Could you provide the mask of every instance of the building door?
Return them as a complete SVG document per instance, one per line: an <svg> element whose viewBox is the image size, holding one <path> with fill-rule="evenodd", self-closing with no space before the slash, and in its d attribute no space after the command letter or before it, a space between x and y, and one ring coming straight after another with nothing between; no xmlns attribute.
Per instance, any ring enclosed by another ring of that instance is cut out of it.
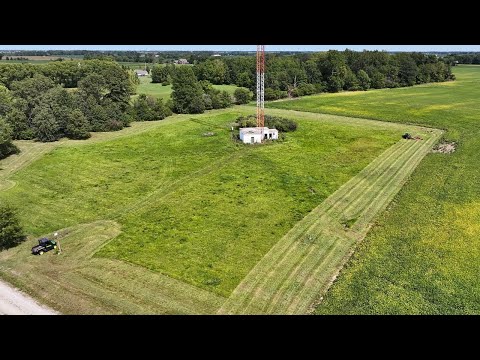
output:
<svg viewBox="0 0 480 360"><path fill-rule="evenodd" d="M254 137L251 137L251 142L253 145L255 138Z"/></svg>

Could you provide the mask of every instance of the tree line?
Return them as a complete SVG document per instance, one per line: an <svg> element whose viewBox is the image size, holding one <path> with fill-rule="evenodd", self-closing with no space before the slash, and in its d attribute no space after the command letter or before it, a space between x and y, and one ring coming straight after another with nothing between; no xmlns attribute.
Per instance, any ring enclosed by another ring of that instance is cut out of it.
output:
<svg viewBox="0 0 480 360"><path fill-rule="evenodd" d="M403 53L391 54L379 51L368 51L358 52L349 50L339 51L332 50L327 52L317 53L303 53L285 56L279 56L275 54L266 53L265 100L272 100L289 96L294 97L323 92L336 92L344 90L356 91L360 90L401 87L430 82L437 82L453 80L454 76L451 72L450 64L434 55L428 55L421 53ZM199 80L206 80L216 84L232 84L254 90L256 85L256 58L251 56L238 56L212 59L208 59L194 66L195 74Z"/></svg>
<svg viewBox="0 0 480 360"><path fill-rule="evenodd" d="M166 102L142 94L131 103L131 95L135 94L138 78L132 71L111 60L74 60L35 65L31 64L0 64L0 158L18 151L10 140L23 139L36 139L42 141L55 141L63 137L78 139L87 139L92 131L115 131L129 125L130 121L147 121L164 118L174 113L201 113L206 110L224 108L236 103L243 104L251 101L256 84L256 65L254 56L233 56L221 58L209 58L192 66L154 65L152 69L152 81L165 85L172 84L172 97ZM454 80L450 65L436 56L419 53L400 53L391 55L385 52L373 51L356 52L347 50L343 52L335 51L278 56L274 54L266 54L265 100L273 100L289 96L294 97L323 92L335 92L343 90L366 90L370 88L392 88L430 82ZM228 92L215 89L214 84L233 84L239 86L232 98Z"/></svg>
<svg viewBox="0 0 480 360"><path fill-rule="evenodd" d="M451 54L447 55L443 58L445 62L446 62L454 66L457 64L480 64L480 53L471 53L467 54Z"/></svg>
<svg viewBox="0 0 480 360"><path fill-rule="evenodd" d="M130 74L115 62L93 61L75 61L53 62L42 65L20 64L1 64L0 69L0 116L8 127L12 139L19 140L36 139L42 141L54 141L64 137L75 139L84 139L89 137L91 131L109 131L121 129L131 121L130 110L130 97L135 91Z"/></svg>
<svg viewBox="0 0 480 360"><path fill-rule="evenodd" d="M174 86L171 100L165 101L141 94L132 102L131 95L135 94L138 79L134 72L121 66L117 62L105 60L75 61L53 62L39 65L25 64L0 64L0 159L19 151L11 140L29 140L33 139L45 142L55 141L63 137L74 139L85 139L90 137L90 132L119 130L135 121L161 120L173 113L200 113L206 110L224 108L233 105L233 98L229 93L215 89L209 81L198 81L191 67L187 66L174 67L169 77ZM250 90L238 89L236 93L237 103L245 103L251 100Z"/></svg>

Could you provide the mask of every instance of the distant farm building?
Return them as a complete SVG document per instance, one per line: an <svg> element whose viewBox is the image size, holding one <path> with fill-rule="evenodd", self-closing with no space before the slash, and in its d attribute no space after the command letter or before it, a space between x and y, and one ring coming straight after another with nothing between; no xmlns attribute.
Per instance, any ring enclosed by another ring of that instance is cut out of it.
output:
<svg viewBox="0 0 480 360"><path fill-rule="evenodd" d="M240 138L244 144L249 144L260 143L264 140L274 140L278 139L278 129L270 129L267 127L250 127L248 128L240 128ZM263 133L263 139L261 138Z"/></svg>
<svg viewBox="0 0 480 360"><path fill-rule="evenodd" d="M175 60L174 63L177 64L189 64L188 60L186 59L177 59L179 60Z"/></svg>
<svg viewBox="0 0 480 360"><path fill-rule="evenodd" d="M221 57L221 54L214 54L211 56L216 57Z"/></svg>
<svg viewBox="0 0 480 360"><path fill-rule="evenodd" d="M147 76L149 75L148 71L144 70L135 70L136 75L140 77Z"/></svg>

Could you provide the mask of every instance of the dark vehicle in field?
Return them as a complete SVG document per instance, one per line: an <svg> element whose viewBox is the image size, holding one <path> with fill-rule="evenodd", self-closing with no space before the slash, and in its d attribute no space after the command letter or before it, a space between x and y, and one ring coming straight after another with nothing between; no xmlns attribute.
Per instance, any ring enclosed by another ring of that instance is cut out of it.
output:
<svg viewBox="0 0 480 360"><path fill-rule="evenodd" d="M32 254L37 255L42 255L43 253L57 248L57 246L56 241L47 239L47 238L38 239L39 245L32 247Z"/></svg>

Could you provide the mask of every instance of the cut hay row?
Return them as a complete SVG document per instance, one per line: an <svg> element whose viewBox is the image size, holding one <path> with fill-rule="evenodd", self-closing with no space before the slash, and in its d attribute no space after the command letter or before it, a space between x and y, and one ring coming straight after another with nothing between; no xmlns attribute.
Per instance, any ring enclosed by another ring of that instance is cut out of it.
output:
<svg viewBox="0 0 480 360"><path fill-rule="evenodd" d="M2 160L0 172L0 180L5 179L9 176L33 162L35 160L39 158L53 147L51 143L38 143L23 141L17 143L17 145L21 151L18 155L12 155L6 159Z"/></svg>
<svg viewBox="0 0 480 360"><path fill-rule="evenodd" d="M441 131L434 131L422 141L402 140L387 150L357 175L345 184L303 219L282 238L252 270L238 286L218 312L225 314L306 314L314 301L326 291L331 281L338 273L354 247L366 234L375 216L384 209L403 185L418 164L431 148L440 135Z"/></svg>
<svg viewBox="0 0 480 360"><path fill-rule="evenodd" d="M224 299L209 292L144 268L116 260L92 258L94 250L120 233L120 225L112 221L98 221L93 223L80 225L58 231L63 251L62 255L52 256L31 256L28 248L32 245L26 242L8 252L0 253L0 274L3 279L12 283L32 295L37 299L65 314L167 314L171 313L194 314L214 313ZM10 261L22 257L22 265L17 267L13 273L10 269Z"/></svg>

